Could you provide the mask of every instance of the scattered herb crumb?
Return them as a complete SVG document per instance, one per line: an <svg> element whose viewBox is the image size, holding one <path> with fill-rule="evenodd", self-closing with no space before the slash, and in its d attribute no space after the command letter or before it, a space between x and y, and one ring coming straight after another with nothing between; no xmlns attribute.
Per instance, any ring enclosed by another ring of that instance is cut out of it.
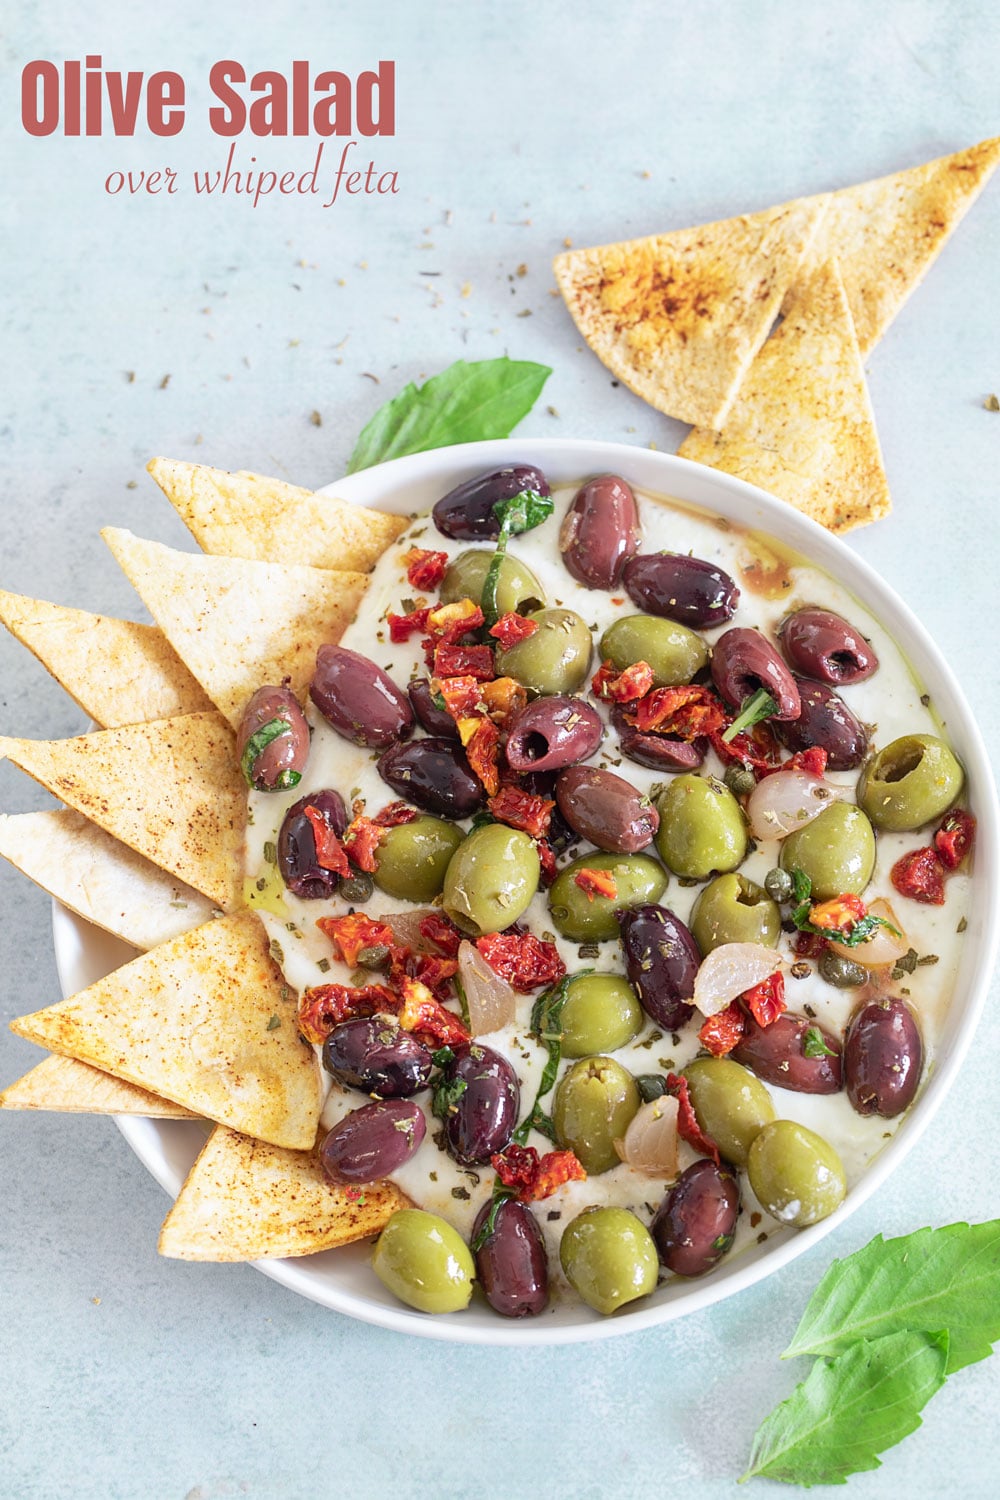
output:
<svg viewBox="0 0 1000 1500"><path fill-rule="evenodd" d="M281 1019L277 1014L273 1014L270 1018L267 1024L267 1031L270 1032L280 1028L281 1024Z"/></svg>

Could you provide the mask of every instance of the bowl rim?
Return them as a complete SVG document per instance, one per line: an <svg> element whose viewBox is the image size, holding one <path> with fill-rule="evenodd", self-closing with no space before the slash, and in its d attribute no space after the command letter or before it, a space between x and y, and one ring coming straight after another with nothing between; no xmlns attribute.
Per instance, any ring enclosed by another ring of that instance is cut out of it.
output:
<svg viewBox="0 0 1000 1500"><path fill-rule="evenodd" d="M354 1292L316 1273L317 1257L250 1262L261 1272L290 1290L337 1312L392 1331L464 1344L536 1346L576 1343L643 1331L714 1304L775 1273L836 1229L878 1190L928 1128L964 1061L984 1004L1000 941L1000 811L989 759L975 719L949 666L917 616L875 570L840 539L786 503L741 479L670 454L611 441L567 438L510 438L460 445L408 455L352 474L319 490L357 504L406 512L427 506L449 487L492 466L524 461L538 465L560 486L600 472L620 471L635 488L706 509L749 528L769 533L834 575L902 643L918 676L930 687L935 705L965 765L978 823L977 862L968 922L978 940L965 945L949 1014L956 1022L913 1108L836 1212L807 1230L779 1230L762 1248L752 1247L702 1281L669 1282L653 1296L608 1318L574 1306L578 1321L504 1320L485 1307L437 1318ZM134 1152L160 1184L175 1198L203 1136L199 1124L118 1116L116 1122ZM98 931L54 902L53 933L57 967L64 996L98 977L93 965L102 963ZM412 488L433 488L433 498L410 504ZM351 1246L321 1254L343 1258Z"/></svg>

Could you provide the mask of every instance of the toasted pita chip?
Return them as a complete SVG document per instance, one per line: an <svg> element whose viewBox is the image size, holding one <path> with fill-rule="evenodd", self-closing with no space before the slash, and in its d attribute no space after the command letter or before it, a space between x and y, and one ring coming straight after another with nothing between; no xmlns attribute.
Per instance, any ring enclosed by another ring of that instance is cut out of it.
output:
<svg viewBox="0 0 1000 1500"><path fill-rule="evenodd" d="M68 909L140 950L146 950L205 923L215 914L212 903L188 886L166 874L76 811L64 809L0 817L0 854Z"/></svg>
<svg viewBox="0 0 1000 1500"><path fill-rule="evenodd" d="M828 208L802 269L802 275L830 257L836 257L863 356L873 347L934 262L951 233L979 195L1000 160L1000 137L984 141L963 151L902 172L843 189L830 196ZM798 294L794 282L788 296Z"/></svg>
<svg viewBox="0 0 1000 1500"><path fill-rule="evenodd" d="M269 954L267 937L256 916L246 913L217 919L142 956L61 1003L11 1022L12 1031L54 1052L83 1061L218 1122L277 1145L307 1150L314 1144L321 1105L318 1066L314 1054L298 1034L296 1006Z"/></svg>
<svg viewBox="0 0 1000 1500"><path fill-rule="evenodd" d="M745 372L765 338L822 215L826 199L818 198L689 229L559 255L554 262L556 280L570 311L592 350L626 385L660 411L685 421L714 428L722 424Z"/></svg>
<svg viewBox="0 0 1000 1500"><path fill-rule="evenodd" d="M212 704L157 627L119 620L0 591L0 620L33 654L88 715L104 728L207 710Z"/></svg>
<svg viewBox="0 0 1000 1500"><path fill-rule="evenodd" d="M146 467L205 552L266 562L367 572L408 523L408 519L366 509L280 481L244 471L234 473L181 461L155 457Z"/></svg>
<svg viewBox="0 0 1000 1500"><path fill-rule="evenodd" d="M28 1073L0 1093L0 1108L57 1112L126 1115L175 1119L197 1118L192 1111L159 1097L98 1069L74 1059L53 1054L37 1065Z"/></svg>
<svg viewBox="0 0 1000 1500"><path fill-rule="evenodd" d="M158 1249L163 1256L188 1260L231 1261L306 1255L346 1244L379 1233L397 1209L408 1206L409 1200L387 1181L356 1189L336 1188L325 1179L315 1153L283 1150L219 1126L203 1148L161 1230Z"/></svg>
<svg viewBox="0 0 1000 1500"><path fill-rule="evenodd" d="M234 727L238 726L247 701L260 686L290 678L293 692L304 701L314 670L318 646L336 642L354 616L367 584L366 575L178 552L157 543L145 541L124 530L106 527L101 534L176 651Z"/></svg>
<svg viewBox="0 0 1000 1500"><path fill-rule="evenodd" d="M801 280L796 298L789 302L783 323L758 354L722 432L694 429L678 450L680 455L724 470L777 495L833 531L845 531L882 517L890 510L890 498L869 396L844 290L834 263L828 262Z"/></svg>
<svg viewBox="0 0 1000 1500"><path fill-rule="evenodd" d="M0 736L0 752L59 798L154 864L194 888L224 911L242 906L242 844L247 790L238 769L232 732L218 713L210 712L97 732L67 740L37 741Z"/></svg>

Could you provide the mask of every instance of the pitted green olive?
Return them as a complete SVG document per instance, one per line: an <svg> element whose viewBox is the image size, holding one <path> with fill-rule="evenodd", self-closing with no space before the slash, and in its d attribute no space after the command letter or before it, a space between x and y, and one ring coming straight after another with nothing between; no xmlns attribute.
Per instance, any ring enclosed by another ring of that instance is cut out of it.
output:
<svg viewBox="0 0 1000 1500"><path fill-rule="evenodd" d="M559 1145L572 1149L589 1175L598 1175L618 1165L620 1160L613 1142L623 1137L641 1102L638 1086L631 1074L614 1059L606 1056L595 1056L581 1060L565 1073L557 1088L553 1108L553 1121Z"/></svg>
<svg viewBox="0 0 1000 1500"><path fill-rule="evenodd" d="M688 1082L691 1100L700 1128L717 1143L723 1158L740 1167L745 1167L750 1148L759 1131L775 1118L775 1110L767 1087L748 1070L728 1057L708 1057L695 1059L683 1070Z"/></svg>
<svg viewBox="0 0 1000 1500"><path fill-rule="evenodd" d="M497 823L479 828L468 835L451 858L444 879L444 910L461 930L475 936L499 931L509 926L521 916L537 890L540 870L538 854L533 840L525 833Z"/></svg>
<svg viewBox="0 0 1000 1500"><path fill-rule="evenodd" d="M576 977L569 983L561 1012L562 1054L568 1058L581 1058L600 1053L617 1051L639 1033L644 1021L644 1013L632 987L622 976L614 974L593 974Z"/></svg>
<svg viewBox="0 0 1000 1500"><path fill-rule="evenodd" d="M594 1206L586 1209L566 1226L560 1244L560 1261L567 1279L585 1302L600 1313L611 1314L620 1307L654 1291L658 1277L658 1257L655 1244L648 1230L629 1209Z"/></svg>
<svg viewBox="0 0 1000 1500"><path fill-rule="evenodd" d="M763 1207L782 1223L804 1228L825 1218L839 1206L846 1194L846 1181L843 1166L835 1149L816 1133L792 1120L778 1119L764 1126L756 1136L749 1150L748 1171L751 1187Z"/></svg>
<svg viewBox="0 0 1000 1500"><path fill-rule="evenodd" d="M441 603L448 604L467 598L480 603L486 576L494 554L493 549L475 549L460 553L450 563L443 577L439 592ZM523 612L522 605L527 604L536 609L545 603L544 590L532 571L521 561L508 552L502 560L497 591L497 605L499 613Z"/></svg>
<svg viewBox="0 0 1000 1500"><path fill-rule="evenodd" d="M672 871L683 878L703 879L715 872L730 872L741 863L747 851L747 837L745 821L738 801L721 781L693 774L675 776L656 804L661 822L655 841L661 857Z"/></svg>
<svg viewBox="0 0 1000 1500"><path fill-rule="evenodd" d="M709 656L705 641L693 631L668 619L651 615L636 614L625 616L614 622L603 634L600 643L601 660L610 660L620 671L640 661L645 661L653 670L655 687L676 686L689 683L696 673L708 664Z"/></svg>
<svg viewBox="0 0 1000 1500"><path fill-rule="evenodd" d="M787 837L781 846L780 866L787 871L801 870L811 881L813 898L823 901L845 893L860 894L869 883L874 869L876 855L874 835L868 818L861 809L851 804L837 802L826 808L810 823Z"/></svg>
<svg viewBox="0 0 1000 1500"><path fill-rule="evenodd" d="M703 958L716 947L728 943L753 943L768 947L776 947L781 931L781 910L761 886L737 873L726 873L711 881L701 892L692 911L690 926Z"/></svg>
<svg viewBox="0 0 1000 1500"><path fill-rule="evenodd" d="M429 903L441 892L450 860L463 839L463 833L455 824L429 816L423 816L389 829L380 842L376 853L377 867L374 875L375 885L388 895L421 903Z"/></svg>
<svg viewBox="0 0 1000 1500"><path fill-rule="evenodd" d="M457 1231L441 1217L419 1209L401 1209L392 1216L376 1243L372 1259L373 1270L385 1286L404 1303L421 1311L432 1313L454 1312L465 1308L470 1301L475 1268L471 1253Z"/></svg>
<svg viewBox="0 0 1000 1500"><path fill-rule="evenodd" d="M858 788L858 801L876 827L892 831L906 831L915 829L937 818L948 809L961 792L964 780L963 770L950 748L938 737L922 733L904 736L895 740L876 754L863 769Z"/></svg>
<svg viewBox="0 0 1000 1500"><path fill-rule="evenodd" d="M561 935L575 942L601 942L616 938L619 932L615 911L632 906L658 902L667 885L667 876L659 862L647 855L627 855L597 852L576 858L560 872L549 891L549 909L553 924ZM615 896L592 894L577 884L576 876L585 869L612 873L615 885Z"/></svg>
<svg viewBox="0 0 1000 1500"><path fill-rule="evenodd" d="M588 675L592 653L591 634L584 620L571 609L553 608L535 611L528 617L540 626L535 633L506 650L499 650L496 655L497 676L511 676L535 693L569 695L582 686Z"/></svg>

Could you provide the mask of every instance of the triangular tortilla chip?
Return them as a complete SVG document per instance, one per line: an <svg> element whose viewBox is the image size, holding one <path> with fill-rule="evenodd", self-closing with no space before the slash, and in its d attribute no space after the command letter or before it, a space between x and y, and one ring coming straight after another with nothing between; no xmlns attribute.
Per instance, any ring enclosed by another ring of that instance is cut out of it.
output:
<svg viewBox="0 0 1000 1500"><path fill-rule="evenodd" d="M182 882L172 878L75 810L63 809L0 817L0 854L68 909L140 950L147 950L205 923L215 914L212 903Z"/></svg>
<svg viewBox="0 0 1000 1500"><path fill-rule="evenodd" d="M164 870L198 890L224 911L242 906L242 846L247 790L238 768L232 731L218 714L211 712L96 732L68 740L37 741L0 736L0 752L59 798Z"/></svg>
<svg viewBox="0 0 1000 1500"><path fill-rule="evenodd" d="M863 356L873 347L930 268L950 234L979 195L1000 160L1000 137L902 172L843 189L831 195L829 205L807 260L812 263L836 256Z"/></svg>
<svg viewBox="0 0 1000 1500"><path fill-rule="evenodd" d="M203 550L208 553L275 563L367 572L410 521L406 518L369 510L280 481L244 471L234 473L188 462L155 458L146 466Z"/></svg>
<svg viewBox="0 0 1000 1500"><path fill-rule="evenodd" d="M354 616L368 581L364 574L183 553L136 537L126 530L105 527L101 535L179 655L235 729L249 699L260 686L290 678L292 690L304 702L314 671L318 646L336 642Z"/></svg>
<svg viewBox="0 0 1000 1500"><path fill-rule="evenodd" d="M212 704L157 627L119 620L0 591L0 620L32 652L89 717L105 728L207 710Z"/></svg>
<svg viewBox="0 0 1000 1500"><path fill-rule="evenodd" d="M51 1050L91 1064L218 1122L277 1145L309 1150L314 1145L320 1110L320 1078L315 1055L298 1034L296 1006L269 954L267 937L256 916L248 913L217 919L138 958L74 996L46 1009L10 1022L12 1031Z"/></svg>
<svg viewBox="0 0 1000 1500"><path fill-rule="evenodd" d="M220 1127L215 1130L196 1161L162 1227L158 1249L163 1256L188 1260L235 1261L306 1255L346 1244L379 1233L397 1209L409 1206L409 1200L387 1181L352 1190L333 1186L325 1178L314 1153L280 1149Z"/></svg>
<svg viewBox="0 0 1000 1500"><path fill-rule="evenodd" d="M37 1065L28 1073L0 1093L0 1108L57 1112L132 1115L154 1118L182 1119L197 1118L194 1112L157 1096L78 1060L53 1054Z"/></svg>
<svg viewBox="0 0 1000 1500"><path fill-rule="evenodd" d="M681 456L714 466L773 493L833 531L844 531L882 517L890 510L890 498L867 387L844 291L834 263L826 263L801 281L797 298L789 303L783 323L758 354L723 431L693 430L678 450Z"/></svg>
<svg viewBox="0 0 1000 1500"><path fill-rule="evenodd" d="M814 198L690 229L561 254L554 261L556 280L570 311L592 350L626 385L660 411L684 421L711 427L722 423L748 366L765 338L822 215L825 198Z"/></svg>

